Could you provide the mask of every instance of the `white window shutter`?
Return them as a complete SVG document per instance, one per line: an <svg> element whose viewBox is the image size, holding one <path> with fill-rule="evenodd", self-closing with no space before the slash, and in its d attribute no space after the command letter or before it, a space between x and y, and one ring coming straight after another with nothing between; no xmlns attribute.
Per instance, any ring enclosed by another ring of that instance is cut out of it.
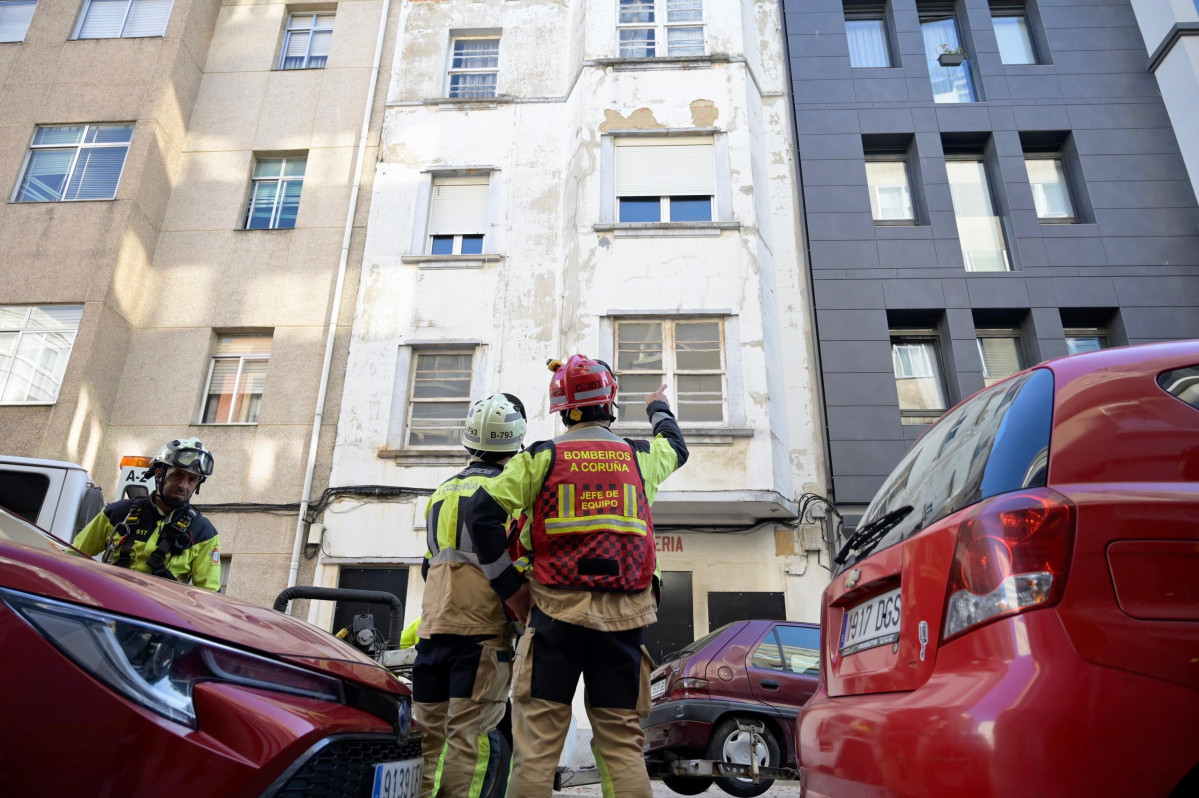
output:
<svg viewBox="0 0 1199 798"><path fill-rule="evenodd" d="M36 7L36 2L6 2L0 4L0 42L21 42L24 38Z"/></svg>
<svg viewBox="0 0 1199 798"><path fill-rule="evenodd" d="M633 139L626 142L617 141L615 149L615 189L617 197L715 195L715 184L713 146L710 140L700 143L666 143L645 139Z"/></svg>
<svg viewBox="0 0 1199 798"><path fill-rule="evenodd" d="M151 37L164 35L172 8L172 0L133 0L125 27L122 36L127 37Z"/></svg>
<svg viewBox="0 0 1199 798"><path fill-rule="evenodd" d="M121 36L121 32L127 9L129 4L129 0L90 0L78 37L82 39L89 38L117 38Z"/></svg>
<svg viewBox="0 0 1199 798"><path fill-rule="evenodd" d="M429 235L486 234L489 178L467 178L448 178L436 179L433 184L428 230Z"/></svg>

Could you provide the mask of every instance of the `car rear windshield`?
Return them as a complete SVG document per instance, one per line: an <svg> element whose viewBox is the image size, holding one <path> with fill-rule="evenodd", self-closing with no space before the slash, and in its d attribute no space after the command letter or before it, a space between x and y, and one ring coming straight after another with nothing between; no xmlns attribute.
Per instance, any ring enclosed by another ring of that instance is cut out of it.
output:
<svg viewBox="0 0 1199 798"><path fill-rule="evenodd" d="M734 625L733 622L722 626L714 630L708 634L694 641L678 651L663 657L662 661L667 662L686 657L698 652L710 642L722 634L730 627Z"/></svg>
<svg viewBox="0 0 1199 798"><path fill-rule="evenodd" d="M877 551L900 542L933 523L961 509L998 494L1046 485L1053 401L1053 373L1047 369L1038 369L990 387L947 413L919 439L881 487L862 518L859 528L905 505L912 508L871 550ZM850 558L841 570L854 562Z"/></svg>
<svg viewBox="0 0 1199 798"><path fill-rule="evenodd" d="M1199 410L1199 365L1195 365L1165 372L1159 376L1157 380L1160 386L1167 392L1195 408Z"/></svg>

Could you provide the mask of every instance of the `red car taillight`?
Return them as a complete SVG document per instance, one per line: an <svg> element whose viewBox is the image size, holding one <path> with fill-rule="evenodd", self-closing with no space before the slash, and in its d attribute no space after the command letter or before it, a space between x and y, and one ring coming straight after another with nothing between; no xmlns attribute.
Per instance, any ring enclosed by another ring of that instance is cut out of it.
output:
<svg viewBox="0 0 1199 798"><path fill-rule="evenodd" d="M1047 488L1002 495L980 505L961 524L950 574L942 639L946 641L986 622L1034 608L1051 606L1059 600L1064 589L1076 522L1075 508L1065 497Z"/></svg>
<svg viewBox="0 0 1199 798"><path fill-rule="evenodd" d="M705 698L709 698L708 679L687 677L675 680L671 687L669 699L674 700Z"/></svg>

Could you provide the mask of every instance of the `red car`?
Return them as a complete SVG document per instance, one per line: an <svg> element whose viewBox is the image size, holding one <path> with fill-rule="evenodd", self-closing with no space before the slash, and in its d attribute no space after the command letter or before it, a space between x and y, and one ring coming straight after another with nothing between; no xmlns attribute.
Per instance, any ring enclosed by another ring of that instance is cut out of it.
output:
<svg viewBox="0 0 1199 798"><path fill-rule="evenodd" d="M748 764L754 733L743 731L737 721L758 722L762 728L755 741L759 766L793 766L793 731L797 712L816 689L820 632L818 625L785 621L753 620L730 623L689 645L652 673L651 680L651 713L643 723L646 733L644 750L648 764L667 759L708 759ZM666 785L679 794L694 795L706 791L714 782L729 795L758 796L770 788L772 781L752 782L731 777L705 778L672 776L662 779Z"/></svg>
<svg viewBox="0 0 1199 798"><path fill-rule="evenodd" d="M990 387L951 410L921 437L885 482L837 558L841 563L823 597L820 685L800 716L798 753L807 796L1134 796L1143 797L1199 795L1199 340L1112 349L1047 362Z"/></svg>
<svg viewBox="0 0 1199 798"><path fill-rule="evenodd" d="M374 796L385 798L420 795L420 739L410 732L410 691L383 668L325 632L277 612L211 592L95 562L23 520L0 509L0 760L0 794L10 798L29 796L256 796Z"/></svg>

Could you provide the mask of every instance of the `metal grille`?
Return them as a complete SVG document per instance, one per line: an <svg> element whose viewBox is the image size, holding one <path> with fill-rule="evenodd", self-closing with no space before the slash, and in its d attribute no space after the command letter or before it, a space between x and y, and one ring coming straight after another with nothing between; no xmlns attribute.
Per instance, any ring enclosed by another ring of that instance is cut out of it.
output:
<svg viewBox="0 0 1199 798"><path fill-rule="evenodd" d="M391 738L379 736L331 738L324 746L314 752L309 752L289 769L290 774L280 786L267 792L264 798L369 798L372 790L375 764L421 757L421 735L413 735L402 745Z"/></svg>

